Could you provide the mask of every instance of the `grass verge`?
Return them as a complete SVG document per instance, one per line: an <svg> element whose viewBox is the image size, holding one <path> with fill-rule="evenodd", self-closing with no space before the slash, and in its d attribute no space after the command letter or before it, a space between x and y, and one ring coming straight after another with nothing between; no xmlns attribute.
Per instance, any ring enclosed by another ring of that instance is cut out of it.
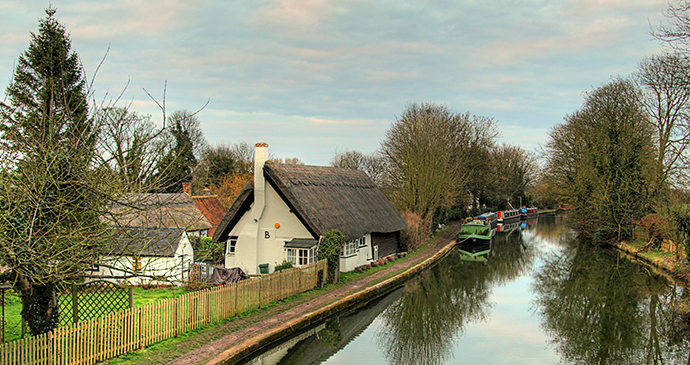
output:
<svg viewBox="0 0 690 365"><path fill-rule="evenodd" d="M116 358L105 361L104 364L130 365L139 364L162 364L170 362L182 355L215 340L219 339L233 332L237 331L301 304L336 291L351 282L356 281L390 268L390 266L398 262L412 262L408 265L404 265L377 278L367 285L373 285L392 277L423 261L421 256L434 248L439 241L448 238L453 229L449 226L445 231L438 232L423 245L417 249L408 253L406 257L398 259L393 263L359 272L341 273L340 282L335 284L329 284L320 289L316 289L293 296L265 307L260 310L254 310L244 313L237 317L232 317L182 334L176 338L167 339L152 345L147 348L129 353ZM345 295L360 291L356 287Z"/></svg>

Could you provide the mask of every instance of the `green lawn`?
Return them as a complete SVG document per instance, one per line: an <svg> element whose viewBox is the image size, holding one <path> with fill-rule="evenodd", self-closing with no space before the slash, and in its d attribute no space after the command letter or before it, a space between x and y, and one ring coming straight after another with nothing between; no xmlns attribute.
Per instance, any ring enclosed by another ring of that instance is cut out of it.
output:
<svg viewBox="0 0 690 365"><path fill-rule="evenodd" d="M21 324L21 299L15 294L10 294L11 291L7 291L5 298L5 341L7 342L20 339L22 331ZM163 288L143 289L139 287L133 287L133 306L140 307L155 301L174 297L190 292L181 287L171 287Z"/></svg>

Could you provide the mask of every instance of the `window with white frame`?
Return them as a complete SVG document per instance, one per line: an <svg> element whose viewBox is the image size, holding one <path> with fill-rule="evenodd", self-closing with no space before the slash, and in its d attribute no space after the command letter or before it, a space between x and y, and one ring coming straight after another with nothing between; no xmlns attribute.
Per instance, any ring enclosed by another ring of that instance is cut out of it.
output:
<svg viewBox="0 0 690 365"><path fill-rule="evenodd" d="M300 266L315 262L316 258L316 252L315 248L305 249L291 248L287 248L286 256L286 260L296 266Z"/></svg>
<svg viewBox="0 0 690 365"><path fill-rule="evenodd" d="M359 247L363 247L366 246L366 236L363 236L363 237L358 240L357 240L359 244L358 243Z"/></svg>
<svg viewBox="0 0 690 365"><path fill-rule="evenodd" d="M296 258L297 253L297 249L295 248L287 248L287 258L286 260L294 265L298 264L297 263Z"/></svg>
<svg viewBox="0 0 690 365"><path fill-rule="evenodd" d="M342 247L341 252L341 256L344 257L348 257L356 254L358 249L358 240L354 240L347 243Z"/></svg>
<svg viewBox="0 0 690 365"><path fill-rule="evenodd" d="M227 254L230 255L234 255L236 250L237 237L230 237L228 241Z"/></svg>

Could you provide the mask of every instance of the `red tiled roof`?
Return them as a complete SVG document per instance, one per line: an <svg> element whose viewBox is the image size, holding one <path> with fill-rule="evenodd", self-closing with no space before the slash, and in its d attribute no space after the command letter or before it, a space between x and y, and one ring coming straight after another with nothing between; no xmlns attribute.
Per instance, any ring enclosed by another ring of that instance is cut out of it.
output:
<svg viewBox="0 0 690 365"><path fill-rule="evenodd" d="M217 195L209 195L207 196L194 196L192 197L198 208L214 228L209 229L208 235L212 237L215 230L226 212L221 203Z"/></svg>

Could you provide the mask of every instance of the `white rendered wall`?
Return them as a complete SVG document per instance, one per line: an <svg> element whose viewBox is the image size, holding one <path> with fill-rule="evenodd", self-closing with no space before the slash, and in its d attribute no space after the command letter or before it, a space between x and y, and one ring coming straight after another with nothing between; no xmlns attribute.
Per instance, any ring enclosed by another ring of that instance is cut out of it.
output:
<svg viewBox="0 0 690 365"><path fill-rule="evenodd" d="M145 256L140 258L141 266L141 276L137 276L126 279L105 279L105 280L118 283L128 282L132 285L143 285L147 284L158 285L182 285L188 278L188 272L193 260L194 253L189 239L186 234L183 234L178 248L173 257L169 257L161 256L157 257L151 256ZM130 276L132 272L134 258L131 256L121 256L119 257L107 256L101 259L103 265L100 265L98 271L91 273L97 276ZM168 280L155 280L150 276L163 276ZM103 266L105 265L112 266L113 268Z"/></svg>
<svg viewBox="0 0 690 365"><path fill-rule="evenodd" d="M340 257L340 272L348 272L353 270L357 267L372 262L371 234L365 234L366 246L359 246L356 254L352 256L344 257Z"/></svg>
<svg viewBox="0 0 690 365"><path fill-rule="evenodd" d="M259 264L269 263L269 273L273 272L275 265L281 264L286 257L284 246L285 242L297 238L313 238L309 232L275 191L270 184L266 184L264 196L265 206L258 222L254 222L252 211L256 210L256 200L249 211L245 213L229 235L238 237L234 255L227 254L227 248L225 267L239 267L248 274L259 274ZM279 223L278 229L275 224Z"/></svg>

